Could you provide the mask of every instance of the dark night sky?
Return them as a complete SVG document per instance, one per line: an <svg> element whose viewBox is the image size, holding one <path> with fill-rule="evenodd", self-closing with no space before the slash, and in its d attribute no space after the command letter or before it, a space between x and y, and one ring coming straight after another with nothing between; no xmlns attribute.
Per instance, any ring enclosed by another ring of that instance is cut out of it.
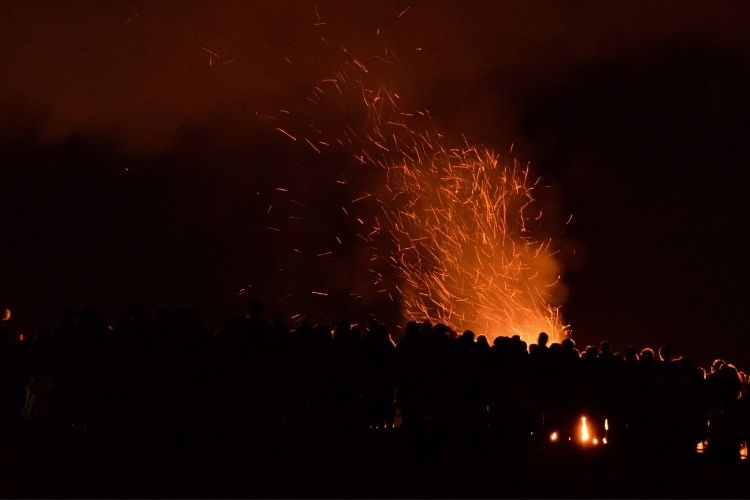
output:
<svg viewBox="0 0 750 500"><path fill-rule="evenodd" d="M702 361L721 356L750 367L747 318L750 272L745 253L750 241L746 202L750 99L750 9L746 2L485 2L397 1L379 2L159 2L141 1L17 2L5 7L0 23L0 206L3 216L0 251L3 272L0 301L13 309L19 322L55 321L63 307L94 298L110 315L131 301L199 304L210 319L228 312L239 289L252 282L254 293L294 286L300 278L278 271L280 249L290 242L259 237L267 204L280 180L310 181L312 165L257 116L297 101L337 65L334 47L342 43L356 54L373 54L387 43L400 57L403 65L383 78L415 106L429 108L441 126L503 152L510 147L552 186L556 218L574 217L565 234L565 280L571 292L563 311L581 345L609 337L617 347L667 344ZM310 184L306 195L319 220L326 220L325 201L336 195ZM345 271L359 262L353 250L332 265L343 289L357 281ZM328 228L308 227L298 235L311 245ZM308 271L304 286L315 284L327 271ZM352 314L360 312L343 303L328 307ZM220 55L211 66L206 48ZM278 306L295 309L294 297Z"/></svg>

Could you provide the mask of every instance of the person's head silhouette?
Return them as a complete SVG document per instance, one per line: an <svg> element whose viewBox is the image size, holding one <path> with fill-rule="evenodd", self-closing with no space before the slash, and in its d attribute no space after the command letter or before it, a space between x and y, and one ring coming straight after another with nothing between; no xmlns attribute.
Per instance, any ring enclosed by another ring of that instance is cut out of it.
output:
<svg viewBox="0 0 750 500"><path fill-rule="evenodd" d="M545 332L540 332L538 336L538 340L537 342L540 347L546 347L547 343L548 343L549 337L547 333Z"/></svg>
<svg viewBox="0 0 750 500"><path fill-rule="evenodd" d="M660 347L659 352L659 357L662 362L667 362L671 361L672 358L671 351L670 347L666 345Z"/></svg>

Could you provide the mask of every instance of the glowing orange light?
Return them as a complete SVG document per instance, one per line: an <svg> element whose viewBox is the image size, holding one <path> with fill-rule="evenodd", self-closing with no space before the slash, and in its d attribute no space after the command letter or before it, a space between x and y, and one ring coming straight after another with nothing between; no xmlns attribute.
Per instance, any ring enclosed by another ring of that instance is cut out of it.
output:
<svg viewBox="0 0 750 500"><path fill-rule="evenodd" d="M25 337L24 333L18 333L17 338L18 342L20 343L24 342L25 338Z"/></svg>
<svg viewBox="0 0 750 500"><path fill-rule="evenodd" d="M740 459L744 461L748 459L748 449L747 442L743 441L740 447Z"/></svg>
<svg viewBox="0 0 750 500"><path fill-rule="evenodd" d="M603 438L602 439L602 443L606 445L607 443L608 442L606 437L605 437Z"/></svg>
<svg viewBox="0 0 750 500"><path fill-rule="evenodd" d="M540 331L547 331L551 341L559 341L567 335L567 327L563 324L559 309L551 305L556 299L554 294L559 278L559 268L549 241L531 240L535 219L526 214L533 209L533 182L529 170L482 149L470 147L459 150L445 150L437 144L426 144L423 148L434 153L420 161L405 161L389 171L389 188L397 194L400 205L408 195L407 206L397 206L389 216L398 249L391 261L403 282L401 287L405 318L425 317L433 321L482 332L492 338L501 334L517 334L527 342L534 341Z"/></svg>
<svg viewBox="0 0 750 500"><path fill-rule="evenodd" d="M559 310L566 291L560 282L561 269L556 257L557 249L542 223L542 212L533 198L541 180L533 176L528 166L456 137L449 137L436 130L428 111L407 112L399 107L400 95L385 88L370 69L346 51L350 60L333 77L322 80L308 100L316 106L325 104L323 93L346 104L348 96L367 113L365 124L335 124L331 127L311 126L301 130L293 123L274 129L292 141L306 142L319 155L321 145L341 144L361 166L368 165L384 172L368 191L351 200L342 212L370 230L358 235L376 252L371 261L385 263L395 272L387 273L371 268L376 277L374 286L398 290L403 320L424 319L449 325L457 330L471 329L492 339L500 335L518 335L527 342L534 341L542 330L548 333L550 342L558 342L570 333ZM381 211L377 217L356 214L356 209L376 201ZM378 244L378 236L390 240L384 245ZM393 275L395 283L383 283ZM327 113L315 113L316 120ZM390 60L389 53L379 60ZM272 232L281 230L267 225Z"/></svg>
<svg viewBox="0 0 750 500"><path fill-rule="evenodd" d="M581 417L580 432L580 441L585 444L589 442L591 438L587 421L587 418L584 416Z"/></svg>
<svg viewBox="0 0 750 500"><path fill-rule="evenodd" d="M551 433L550 437L550 441L554 442L558 441L558 439L559 437L557 432L555 431Z"/></svg>

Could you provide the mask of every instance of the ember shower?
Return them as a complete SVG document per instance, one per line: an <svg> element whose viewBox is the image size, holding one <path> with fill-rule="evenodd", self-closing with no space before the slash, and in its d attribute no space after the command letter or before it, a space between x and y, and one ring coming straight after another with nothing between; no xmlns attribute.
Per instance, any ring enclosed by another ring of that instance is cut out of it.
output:
<svg viewBox="0 0 750 500"><path fill-rule="evenodd" d="M344 49L347 59L332 76L319 82L300 109L284 110L274 118L277 132L323 157L333 150L347 153L350 163L331 183L346 184L347 175L369 168L367 189L341 208L343 213L362 227L356 235L364 246L373 289L400 303L403 321L427 319L462 330L469 329L492 338L517 334L528 341L544 330L556 342L569 333L559 310L566 291L560 279L561 268L551 236L544 234L543 213L536 205L534 193L540 183L527 166L439 129L427 111L404 112L398 94L378 84L376 64L397 62L394 54L388 52L369 61L356 58ZM312 294L338 293L312 290Z"/></svg>

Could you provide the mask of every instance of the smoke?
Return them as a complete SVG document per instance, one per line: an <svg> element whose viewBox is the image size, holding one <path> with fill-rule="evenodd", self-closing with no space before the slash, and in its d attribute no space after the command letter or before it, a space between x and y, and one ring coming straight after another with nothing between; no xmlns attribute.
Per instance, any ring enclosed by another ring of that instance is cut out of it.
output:
<svg viewBox="0 0 750 500"><path fill-rule="evenodd" d="M685 6L683 2L663 3L656 7L648 2L599 2L584 9L569 8L558 2L489 2L485 4L389 0L366 6L337 0L280 2L226 0L219 3L192 2L185 5L134 0L121 2L20 2L7 6L0 21L0 70L4 76L0 89L0 102L24 98L46 113L45 134L56 140L77 133L111 133L131 148L147 151L169 147L183 125L222 121L231 125L217 130L217 136L242 129L246 138L258 132L247 119L262 109L275 109L339 64L326 56L321 47L337 47L340 40L357 53L378 53L388 44L404 63L401 81L393 87L415 96L439 118L484 141L513 141L513 121L521 109L517 94L554 82L564 81L574 67L678 38L709 36L727 45L745 39L744 23L737 22L737 6L729 2Z"/></svg>
<svg viewBox="0 0 750 500"><path fill-rule="evenodd" d="M566 293L561 281L561 267L556 258L557 249L542 221L543 212L535 203L534 192L540 179L530 177L529 168L458 139L461 134L440 127L427 110L409 110L401 105L402 96L383 85L381 75L400 60L388 49L381 53L360 56L343 47L344 64L313 87L305 107L284 109L276 116L269 116L271 127L314 157L329 158L330 150L339 154L334 157L339 173L317 168L316 181L347 187L350 178L359 179L356 188L348 187L350 200L324 200L324 204L341 204L337 217L320 221L329 225L339 218L357 223L334 237L340 246L342 238L359 244L357 269L370 271L370 283L359 284L355 290L344 290L332 284L335 295L346 294L369 305L378 294L399 305L402 321L425 319L446 323L458 329L472 329L490 336L518 334L529 340L545 329L557 341L568 333L558 309ZM331 250L320 253L315 257L340 259L341 247L332 244ZM289 224L273 231L295 231ZM329 292L311 291L314 296L329 296Z"/></svg>
<svg viewBox="0 0 750 500"><path fill-rule="evenodd" d="M401 93L403 108L428 109L435 123L499 152L500 164L512 165L512 156L536 161L531 170L546 179L533 192L546 226L535 235L559 235L571 209L577 215L570 230L593 247L588 282L570 283L576 294L566 306L567 316L574 321L578 338L599 339L600 332L618 326L621 339L645 330L642 318L659 309L669 289L650 287L652 300L643 300L642 284L653 275L651 253L645 251L637 266L626 266L638 241L661 240L662 227L691 231L666 222L641 237L629 236L643 226L640 220L628 226L633 208L617 201L641 198L643 148L657 148L660 161L647 171L664 172L663 165L684 165L672 157L688 143L704 147L707 159L723 153L731 166L741 163L722 151L743 151L734 143L716 148L705 142L705 124L716 124L716 135L739 139L744 122L738 118L747 107L723 96L743 96L746 77L728 76L738 90L715 88L718 112L696 120L688 103L705 102L703 90L689 95L674 92L715 73L712 63L729 46L744 62L748 52L744 3L696 3L599 2L581 10L556 2L492 2L488 5L446 2L383 2L367 5L344 2L237 2L174 4L146 2L72 3L29 2L8 4L0 20L0 67L4 76L0 89L3 185L4 237L0 258L8 271L2 301L36 303L44 297L109 297L154 300L194 297L196 302L220 310L211 297L274 296L274 306L293 313L318 310L355 317L362 311L385 311L399 320L399 307L384 293L336 302L331 290L383 289L368 268L374 251L358 235L382 209L376 200L389 193L371 188L378 183L345 148L319 156L301 139L293 143L274 128L282 125L279 109L299 109L316 83L331 75L348 57L341 50L341 41L352 54L383 54L386 46L397 56L377 69L379 82ZM304 127L317 123L367 124L362 106L340 104L318 107L320 115L292 116ZM699 345L716 314L700 323L678 311L695 308L687 298L660 319L662 331L677 316ZM675 58L668 48L676 42L687 46L686 70L667 79L662 68ZM717 49L696 66L693 44L706 42ZM613 68L610 79L580 73L603 63ZM686 243L674 252L703 263L696 245ZM741 310L742 303L719 317L730 330ZM654 71L633 80L646 55L654 59ZM649 126L654 107L662 109L664 128ZM371 196L355 203L355 219L340 209L369 191ZM620 193L621 176L631 178L632 192ZM728 186L746 185L734 177L740 166L726 175ZM283 298L297 284L306 296ZM465 146L462 139L450 136L448 148ZM675 135L674 124L698 124ZM681 189L677 196L663 203L669 207L684 198ZM702 215L708 229L715 227L712 216ZM663 181L652 199L663 200ZM729 303L715 298L712 309ZM515 156L505 153L515 141ZM742 283L744 275L726 272ZM679 280L678 290L693 289ZM716 272L704 271L708 283Z"/></svg>
<svg viewBox="0 0 750 500"><path fill-rule="evenodd" d="M64 108L39 106L41 119L32 120L34 143L52 157L61 149L73 152L58 166L71 174L70 183L75 183L76 162L84 163L87 182L83 200L101 198L96 186L103 182L117 193L118 206L91 216L88 204L70 212L70 227L79 216L94 226L134 227L132 235L112 235L110 244L91 249L101 261L124 245L118 263L93 284L89 281L70 294L73 303L88 296L125 294L145 301L168 301L172 291L177 300L193 299L217 307L213 292L234 302L257 296L298 319L337 320L342 316L359 317L371 314L395 323L419 315L492 334L517 332L502 322L484 323L466 320L469 309L483 310L482 315L512 314L507 305L466 303L465 285L453 291L455 315L416 304L413 298L425 291L410 287L403 242L393 236L399 211L407 207L393 179L421 134L433 134L421 147L450 148L458 141L455 132L440 140L440 127L427 110L401 111L396 102L401 98L385 88L404 88L415 104L431 97L416 89L421 55L413 46L401 53L390 46L398 25L358 38L352 49L331 36L321 37L305 31L297 35L316 41L298 53L267 48L261 58L264 73L249 80L230 73L249 61L226 63L226 52L209 44L194 66L171 60L152 77L138 104L129 90L114 99L86 69L70 78L90 81L92 92L66 98ZM557 266L525 262L516 256L516 264L539 268L542 278L522 293L539 295L531 304L540 319L554 312L537 306L560 303L545 286L558 278ZM175 82L159 85L164 70L171 74L179 67L191 76L186 89L178 89ZM137 283L123 274L128 268L161 278ZM88 276L85 262L61 256L61 260L75 263L71 272ZM467 253L456 273L475 272ZM517 243L533 248L536 243L526 235L512 234ZM438 189L439 175L423 179L425 189ZM29 186L52 172L29 171ZM559 323L535 322L535 329L559 330ZM146 11L118 29L133 29L133 23L144 22ZM226 85L246 84L244 97ZM107 281L129 284L120 290L103 284ZM148 100L160 103L156 110L149 109ZM134 211L126 205L144 199ZM196 102L186 106L184 98L194 96ZM415 236L427 226L411 230ZM60 92L70 83L62 81Z"/></svg>

